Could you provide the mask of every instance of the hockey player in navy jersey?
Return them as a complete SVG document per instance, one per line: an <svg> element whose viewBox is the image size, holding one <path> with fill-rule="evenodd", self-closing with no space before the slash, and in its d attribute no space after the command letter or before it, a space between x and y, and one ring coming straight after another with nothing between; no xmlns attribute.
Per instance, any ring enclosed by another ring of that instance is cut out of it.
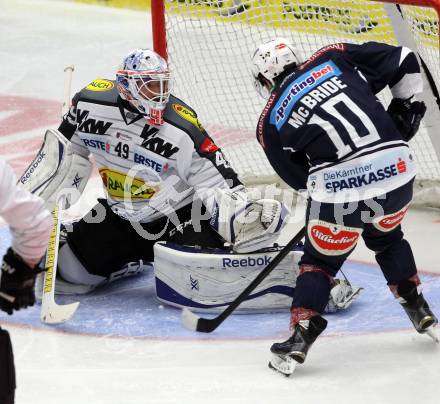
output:
<svg viewBox="0 0 440 404"><path fill-rule="evenodd" d="M291 309L291 322L292 336L284 342L273 344L271 348L273 355L270 366L287 375L292 374L295 363L303 363L310 347L326 327L327 322L321 315L328 299L331 282L361 236L369 249L375 252L376 259L392 292L404 309L418 332L433 334L432 327L438 322L420 291L420 281L410 244L404 239L400 224L412 198L412 188L416 170L414 159L407 142L415 135L426 110L424 103L415 100L414 95L423 91L418 60L410 49L372 42L361 45L342 43L325 46L305 61L288 40L278 38L263 44L256 50L252 58L252 71L257 90L269 100L260 117L257 128L257 137L274 169L294 189L307 189L309 197L306 215L306 237L304 254L299 263L300 269ZM385 86L391 90L393 98L386 110L376 96Z"/></svg>

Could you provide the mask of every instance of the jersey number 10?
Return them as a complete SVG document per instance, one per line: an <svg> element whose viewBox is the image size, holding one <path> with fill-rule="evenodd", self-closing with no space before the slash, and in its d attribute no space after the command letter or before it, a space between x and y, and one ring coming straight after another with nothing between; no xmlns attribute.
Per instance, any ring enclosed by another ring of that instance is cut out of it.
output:
<svg viewBox="0 0 440 404"><path fill-rule="evenodd" d="M346 130L356 148L361 148L369 144L380 140L380 137L375 126L369 117L344 93L340 93L322 104L321 105L322 109L339 120ZM327 134L337 149L337 154L339 160L352 151L351 145L346 145L331 122L323 119L315 114L309 119L309 124L315 124L320 126ZM339 103L343 103L358 116L368 131L368 134L361 137L354 127L334 106Z"/></svg>

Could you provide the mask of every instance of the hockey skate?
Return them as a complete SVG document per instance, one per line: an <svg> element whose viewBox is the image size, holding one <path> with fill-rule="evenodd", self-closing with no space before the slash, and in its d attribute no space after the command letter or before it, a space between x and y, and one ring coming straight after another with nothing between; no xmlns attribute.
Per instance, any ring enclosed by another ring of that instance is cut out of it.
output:
<svg viewBox="0 0 440 404"><path fill-rule="evenodd" d="M436 317L431 310L422 293L418 292L416 284L408 279L398 284L397 291L399 298L399 302L412 322L417 332L421 334L428 334L436 343L440 342L434 329L438 321Z"/></svg>
<svg viewBox="0 0 440 404"><path fill-rule="evenodd" d="M295 326L293 334L290 338L283 342L279 343L274 343L271 348L273 356L269 363L270 368L283 374L288 377L294 372L297 363L301 364L305 361L308 351L316 339L327 326L327 320L317 314L308 320L302 320Z"/></svg>

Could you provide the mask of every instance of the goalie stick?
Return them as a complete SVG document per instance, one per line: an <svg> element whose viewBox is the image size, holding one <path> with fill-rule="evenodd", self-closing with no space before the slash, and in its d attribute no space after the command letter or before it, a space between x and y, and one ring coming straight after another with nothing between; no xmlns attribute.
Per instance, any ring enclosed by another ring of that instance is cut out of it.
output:
<svg viewBox="0 0 440 404"><path fill-rule="evenodd" d="M66 305L58 305L55 301L55 283L57 270L60 230L61 213L68 203L66 197L61 196L58 200L56 205L52 213L54 222L50 238L46 255L46 261L45 265L46 271L44 275L42 300L40 318L42 322L50 324L55 324L64 322L72 318L80 303L78 302ZM70 91L73 71L74 67L70 65L64 69L65 74L64 91L64 99L62 109L62 116L68 111L70 103Z"/></svg>
<svg viewBox="0 0 440 404"><path fill-rule="evenodd" d="M2 292L0 292L0 297L7 301L11 303L14 303L15 299L15 297L9 295Z"/></svg>
<svg viewBox="0 0 440 404"><path fill-rule="evenodd" d="M274 258L257 276L243 291L234 301L232 301L226 309L216 317L211 319L201 318L192 312L187 308L182 309L181 318L183 324L187 329L200 332L209 333L213 331L220 326L223 322L249 295L289 253L293 246L299 243L305 235L305 227L303 227Z"/></svg>
<svg viewBox="0 0 440 404"><path fill-rule="evenodd" d="M66 305L57 305L54 298L55 290L55 285L59 248L60 226L61 212L67 199L63 196L58 199L58 201L52 213L54 222L47 250L44 277L42 301L40 318L42 322L50 324L56 324L64 322L72 318L80 303L78 302Z"/></svg>

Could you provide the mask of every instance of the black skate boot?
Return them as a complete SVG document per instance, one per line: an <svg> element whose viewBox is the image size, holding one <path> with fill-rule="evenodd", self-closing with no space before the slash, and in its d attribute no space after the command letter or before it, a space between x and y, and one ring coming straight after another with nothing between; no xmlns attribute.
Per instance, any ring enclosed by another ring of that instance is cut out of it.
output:
<svg viewBox="0 0 440 404"><path fill-rule="evenodd" d="M302 320L295 326L293 334L288 340L280 343L274 343L270 349L273 355L272 359L269 363L269 367L289 377L293 372L297 363L304 363L309 349L316 339L327 326L327 321L319 315L315 315L308 320Z"/></svg>
<svg viewBox="0 0 440 404"><path fill-rule="evenodd" d="M399 302L402 306L413 324L417 332L422 334L426 333L437 342L439 341L434 331L434 327L438 321L436 317L431 310L422 293L419 294L415 283L410 280L404 280L397 285L397 293L399 297Z"/></svg>

